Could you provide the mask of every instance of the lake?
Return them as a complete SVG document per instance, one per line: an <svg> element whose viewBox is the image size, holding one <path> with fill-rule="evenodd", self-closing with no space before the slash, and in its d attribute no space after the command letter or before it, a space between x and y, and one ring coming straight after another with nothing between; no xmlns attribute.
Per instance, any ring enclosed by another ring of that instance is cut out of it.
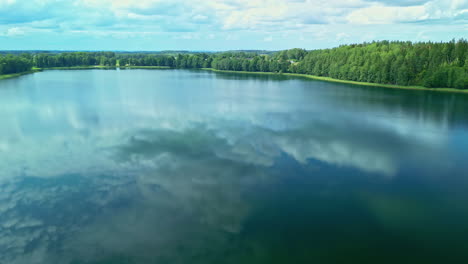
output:
<svg viewBox="0 0 468 264"><path fill-rule="evenodd" d="M468 259L468 95L462 94L390 89L314 81L295 77L180 70L55 70L0 81L0 263L18 264L63 263L77 264L144 263L295 263L465 263Z"/></svg>

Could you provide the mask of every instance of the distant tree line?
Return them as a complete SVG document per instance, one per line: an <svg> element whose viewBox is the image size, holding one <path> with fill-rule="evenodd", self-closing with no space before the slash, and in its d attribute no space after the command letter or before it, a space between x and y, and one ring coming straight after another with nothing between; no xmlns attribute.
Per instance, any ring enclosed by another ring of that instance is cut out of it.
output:
<svg viewBox="0 0 468 264"><path fill-rule="evenodd" d="M347 45L332 49L309 51L301 62L291 65L290 71L300 73L331 77L339 79L373 83L407 85L418 85L428 87L446 87L468 89L468 41L462 40L443 43L432 43L390 42L386 41L353 45Z"/></svg>
<svg viewBox="0 0 468 264"><path fill-rule="evenodd" d="M260 72L295 73L329 77L338 79L382 84L411 85L430 87L446 87L464 89L468 89L468 40L462 40L441 43L425 42L418 43L395 41L384 41L340 46L336 48L307 51L303 49L292 49L272 53L251 51L238 52L206 53L153 53L84 52L48 53L28 53L12 55L0 55L0 74L4 74L27 71L34 67L42 68L82 66L164 66L174 68L212 68L220 70Z"/></svg>
<svg viewBox="0 0 468 264"><path fill-rule="evenodd" d="M5 56L0 56L0 75L6 74L10 74L23 72L30 71L32 67L32 63L31 60L22 56L7 55Z"/></svg>
<svg viewBox="0 0 468 264"><path fill-rule="evenodd" d="M443 43L433 43L429 42L421 43L383 41L351 45L344 45L336 48L310 51L299 49L280 51L270 56L262 55L246 56L242 54L217 54L213 60L212 68L223 70L242 71L275 72L284 72L315 75L345 80L383 84L424 86L433 88L444 87L468 89L468 41L462 40Z"/></svg>

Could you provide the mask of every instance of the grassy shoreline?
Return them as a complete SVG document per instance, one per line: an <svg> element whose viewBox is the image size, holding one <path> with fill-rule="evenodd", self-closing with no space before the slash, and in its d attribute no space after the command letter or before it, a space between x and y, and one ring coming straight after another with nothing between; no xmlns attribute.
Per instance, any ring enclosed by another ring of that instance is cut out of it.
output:
<svg viewBox="0 0 468 264"><path fill-rule="evenodd" d="M164 66L102 66L96 65L98 66L81 66L61 67L56 67L42 68L38 68L36 69L47 70L77 70L84 69L82 70L91 69L118 69L116 68L125 69L171 69L170 67Z"/></svg>
<svg viewBox="0 0 468 264"><path fill-rule="evenodd" d="M464 90L452 88L430 88L419 86L407 86L383 84L371 83L336 79L328 77L317 76L305 74L289 73L261 72L235 71L219 70L212 68L201 68L201 70L204 70L216 72L248 74L275 75L289 76L305 78L322 81L332 82L356 85L378 87L396 89L416 90L423 91L451 92L460 93L468 93L468 90ZM45 70L81 70L92 69L114 69L118 68L123 69L175 69L167 66L94 66L74 66L72 67L61 67L39 68L34 68L30 71L12 74L0 75L0 80L18 77L20 76Z"/></svg>
<svg viewBox="0 0 468 264"><path fill-rule="evenodd" d="M118 69L116 68L125 69L173 69L173 68L166 66L111 66L72 66L70 67L56 67L40 68L34 67L29 71L11 74L8 74L0 75L0 80L14 78L29 74L46 70L79 70L100 69Z"/></svg>
<svg viewBox="0 0 468 264"><path fill-rule="evenodd" d="M122 67L122 66L119 68L124 69L176 69L168 66L126 66Z"/></svg>
<svg viewBox="0 0 468 264"><path fill-rule="evenodd" d="M70 67L53 67L43 68L39 68L37 69L46 70L79 70L84 69L82 70L93 69L114 69L117 67L107 66L72 66Z"/></svg>
<svg viewBox="0 0 468 264"><path fill-rule="evenodd" d="M32 70L24 72L19 73L9 74L0 75L0 80L15 78L25 75L33 73L43 71L40 69L32 69Z"/></svg>
<svg viewBox="0 0 468 264"><path fill-rule="evenodd" d="M279 75L288 76L299 77L317 80L322 81L332 82L365 86L369 86L386 88L397 89L415 90L424 91L451 92L460 93L468 93L468 90L464 90L452 88L430 88L419 86L406 86L385 84L371 83L365 82L361 82L346 80L335 79L330 77L325 77L305 74L289 73L262 72L235 71L219 70L211 68L202 68L202 70L206 70L215 72L234 73L251 74L274 75Z"/></svg>

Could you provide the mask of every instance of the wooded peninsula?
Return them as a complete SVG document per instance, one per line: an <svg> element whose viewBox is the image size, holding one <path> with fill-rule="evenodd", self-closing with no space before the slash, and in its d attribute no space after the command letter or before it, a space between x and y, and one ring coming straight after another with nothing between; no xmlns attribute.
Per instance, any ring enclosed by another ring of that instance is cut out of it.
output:
<svg viewBox="0 0 468 264"><path fill-rule="evenodd" d="M45 52L5 52L0 57L0 78L18 75L37 69L80 67L161 67L186 69L209 68L217 70L231 71L303 74L348 81L386 85L411 86L418 86L430 88L445 88L468 89L468 41L463 39L446 42L420 42L382 41L360 44L344 45L336 48L315 50L293 49L274 52L250 51L236 51L211 53L193 52Z"/></svg>

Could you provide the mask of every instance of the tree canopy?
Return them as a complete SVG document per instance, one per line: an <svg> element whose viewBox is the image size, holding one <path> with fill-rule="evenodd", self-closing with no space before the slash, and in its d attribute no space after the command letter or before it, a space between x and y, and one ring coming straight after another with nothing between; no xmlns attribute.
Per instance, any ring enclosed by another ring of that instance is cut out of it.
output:
<svg viewBox="0 0 468 264"><path fill-rule="evenodd" d="M189 53L185 52L162 54L156 53L82 52L50 53L31 53L0 55L0 74L7 74L27 71L34 67L42 68L82 66L164 66L174 68L212 68L220 70L260 72L295 73L329 77L339 79L380 84L413 85L436 88L440 87L464 89L468 89L468 40L463 39L440 43L428 42L421 42L417 43L397 41L382 41L359 44L345 45L336 48L307 51L303 49L293 49L276 52L237 51L214 53Z"/></svg>

